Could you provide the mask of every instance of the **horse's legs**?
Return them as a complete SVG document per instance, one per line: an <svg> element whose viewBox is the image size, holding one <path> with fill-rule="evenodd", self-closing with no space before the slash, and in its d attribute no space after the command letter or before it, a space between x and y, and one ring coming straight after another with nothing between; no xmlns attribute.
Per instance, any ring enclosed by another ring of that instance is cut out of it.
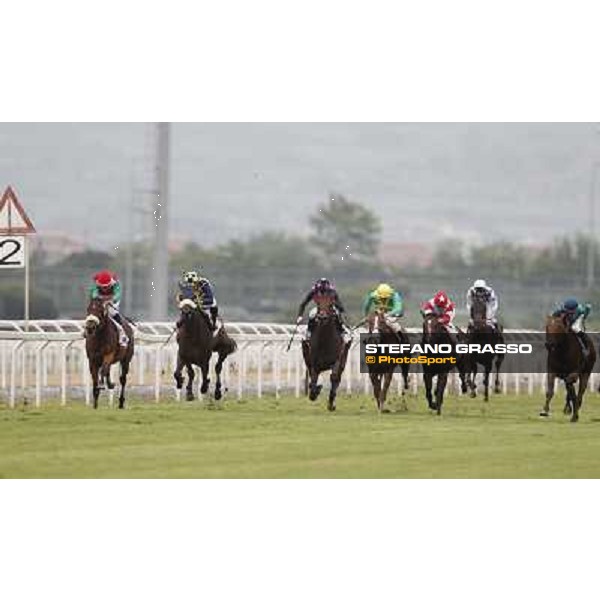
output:
<svg viewBox="0 0 600 600"><path fill-rule="evenodd" d="M195 399L193 388L193 382L195 376L193 366L190 362L185 364L188 376L188 381L186 387L186 400L191 401Z"/></svg>
<svg viewBox="0 0 600 600"><path fill-rule="evenodd" d="M476 390L477 390L476 378L478 369L477 364L474 360L468 373L468 383L471 391L470 396L471 398L475 398L477 394Z"/></svg>
<svg viewBox="0 0 600 600"><path fill-rule="evenodd" d="M110 378L110 374L111 364L105 361L102 366L101 371L101 380L105 383L106 387L110 390L114 389L115 385Z"/></svg>
<svg viewBox="0 0 600 600"><path fill-rule="evenodd" d="M100 391L99 378L99 369L100 365L96 364L92 364L90 361L90 373L92 381L93 407L94 409L98 409L98 400Z"/></svg>
<svg viewBox="0 0 600 600"><path fill-rule="evenodd" d="M206 394L208 390L210 382L209 376L209 370L210 358L200 365L202 377L202 382L200 390L200 394Z"/></svg>
<svg viewBox="0 0 600 600"><path fill-rule="evenodd" d="M401 370L403 381L402 396L404 396L409 388L409 373L410 365L408 364L404 364L404 362L401 366Z"/></svg>
<svg viewBox="0 0 600 600"><path fill-rule="evenodd" d="M495 363L495 376L494 389L494 393L498 394L501 393L500 377L499 375L501 366L503 362L505 357L502 353L496 356Z"/></svg>
<svg viewBox="0 0 600 600"><path fill-rule="evenodd" d="M342 374L344 370L347 358L347 354L351 343L341 344L339 351L338 358L332 369L330 379L330 390L328 402L328 410L335 411L336 407L336 400L337 390L341 381Z"/></svg>
<svg viewBox="0 0 600 600"><path fill-rule="evenodd" d="M390 385L391 384L394 372L390 371L391 372L386 372L383 376L383 383L382 390L380 396L380 410L383 411L387 396Z"/></svg>
<svg viewBox="0 0 600 600"><path fill-rule="evenodd" d="M587 386L590 375L590 373L581 373L579 380L579 385L578 389L577 398L578 411L580 410L583 402L583 399ZM577 415L578 417L578 412Z"/></svg>
<svg viewBox="0 0 600 600"><path fill-rule="evenodd" d="M468 390L469 386L469 374L468 370L469 366L465 357L462 357L457 360L457 366L459 374L461 385L461 393L466 394Z"/></svg>
<svg viewBox="0 0 600 600"><path fill-rule="evenodd" d="M433 380L433 375L429 372L423 372L423 378L425 389L426 397L428 404L429 409L435 410L435 405L433 402L432 390Z"/></svg>
<svg viewBox="0 0 600 600"><path fill-rule="evenodd" d="M402 363L401 368L401 372L403 381L403 385L401 393L402 401L402 411L408 411L408 408L405 396L409 387L409 373L410 365Z"/></svg>
<svg viewBox="0 0 600 600"><path fill-rule="evenodd" d="M381 408L380 404L381 382L381 375L373 372L369 372L369 376L373 387L373 394L378 410L382 409Z"/></svg>
<svg viewBox="0 0 600 600"><path fill-rule="evenodd" d="M176 368L173 374L176 383L176 387L179 391L183 386L183 377L182 372L184 365L179 352L177 356L177 361Z"/></svg>
<svg viewBox="0 0 600 600"><path fill-rule="evenodd" d="M484 388L484 401L487 402L489 401L489 385L490 373L492 368L492 364L490 363L491 364L486 364L484 368L484 376L483 380Z"/></svg>
<svg viewBox="0 0 600 600"><path fill-rule="evenodd" d="M309 399L313 401L316 400L322 388L322 385L319 385L318 382L319 372L315 368L311 367L309 371L310 376L309 387Z"/></svg>
<svg viewBox="0 0 600 600"><path fill-rule="evenodd" d="M330 378L330 389L328 401L328 411L336 411L336 400L337 390L341 381L341 377L339 371L334 368L331 373Z"/></svg>
<svg viewBox="0 0 600 600"><path fill-rule="evenodd" d="M544 406L541 412L540 411L540 416L547 417L550 413L550 407L551 401L554 395L555 387L556 374L548 371L547 377L546 394L546 398Z"/></svg>
<svg viewBox="0 0 600 600"><path fill-rule="evenodd" d="M436 391L436 410L438 415L441 415L441 411L442 407L444 394L447 382L448 376L448 372L443 372L438 374L437 378Z"/></svg>
<svg viewBox="0 0 600 600"><path fill-rule="evenodd" d="M221 390L222 386L221 379L221 374L224 362L227 355L226 353L218 353L218 359L215 365L215 372L216 376L215 389L214 396L216 400L220 400L222 396L222 392Z"/></svg>
<svg viewBox="0 0 600 600"><path fill-rule="evenodd" d="M571 422L577 422L579 418L579 399L578 395L575 390L575 382L570 380L566 380L567 398L568 402L571 404L572 408Z"/></svg>
<svg viewBox="0 0 600 600"><path fill-rule="evenodd" d="M123 409L125 405L125 390L129 368L129 360L125 359L120 362L121 369L119 381L121 386L119 398L119 403L118 408Z"/></svg>

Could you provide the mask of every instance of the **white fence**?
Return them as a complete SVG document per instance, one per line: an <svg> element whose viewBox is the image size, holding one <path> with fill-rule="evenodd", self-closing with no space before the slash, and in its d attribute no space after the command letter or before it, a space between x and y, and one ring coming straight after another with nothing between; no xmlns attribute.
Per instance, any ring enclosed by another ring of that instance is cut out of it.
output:
<svg viewBox="0 0 600 600"><path fill-rule="evenodd" d="M83 325L81 321L55 320L51 321L30 321L27 332L23 321L0 321L0 399L13 408L19 401L34 402L38 407L46 400L59 400L63 405L70 401L84 401L89 405L91 397L91 385L83 337ZM293 325L262 323L227 323L227 330L238 343L238 350L225 361L222 376L226 397L261 396L266 393L278 396L283 392L300 396L304 391L304 378L305 372L300 346L300 333L288 353L286 348L293 330ZM156 402L166 399L181 399L176 391L172 375L175 367L177 348L172 323L157 323L147 322L138 324L136 332L136 348L128 381L129 395L150 397ZM340 390L347 393L370 393L370 383L367 374L360 373L360 357L358 344L353 343ZM501 381L503 393L509 391L530 393L545 388L545 374L520 375L503 373ZM410 391L416 395L422 378L413 372L410 379ZM455 391L459 391L458 377L453 376L451 383ZM117 388L107 393L108 401L111 405ZM401 378L398 374L395 378L396 389L400 392ZM595 373L590 383L595 390ZM214 373L211 377L211 392L214 379ZM200 384L200 376L194 382Z"/></svg>

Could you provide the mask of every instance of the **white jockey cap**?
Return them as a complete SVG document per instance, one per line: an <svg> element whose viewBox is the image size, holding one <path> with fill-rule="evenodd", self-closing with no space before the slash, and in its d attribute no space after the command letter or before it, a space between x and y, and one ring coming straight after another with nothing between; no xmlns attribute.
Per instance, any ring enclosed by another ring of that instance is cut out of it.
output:
<svg viewBox="0 0 600 600"><path fill-rule="evenodd" d="M474 288L486 288L488 287L486 281L482 279L476 279L473 285Z"/></svg>

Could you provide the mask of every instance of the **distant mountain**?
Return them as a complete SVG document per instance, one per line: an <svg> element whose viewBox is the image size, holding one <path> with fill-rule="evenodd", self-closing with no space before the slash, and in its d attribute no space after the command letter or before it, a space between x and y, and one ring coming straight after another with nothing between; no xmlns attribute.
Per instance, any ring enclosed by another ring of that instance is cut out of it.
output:
<svg viewBox="0 0 600 600"><path fill-rule="evenodd" d="M533 242L589 228L588 207L592 163L600 154L600 136L593 124L175 124L172 129L171 197L171 237L188 237L205 244L277 228L299 234L306 233L308 216L331 189L370 206L383 218L385 241L434 241L451 235L474 241L504 238ZM58 230L84 237L95 245L107 247L129 237L128 208L135 188L137 205L151 206L153 127L147 124L0 124L0 186L12 183L40 231ZM144 234L149 217L136 211L132 224L138 235Z"/></svg>

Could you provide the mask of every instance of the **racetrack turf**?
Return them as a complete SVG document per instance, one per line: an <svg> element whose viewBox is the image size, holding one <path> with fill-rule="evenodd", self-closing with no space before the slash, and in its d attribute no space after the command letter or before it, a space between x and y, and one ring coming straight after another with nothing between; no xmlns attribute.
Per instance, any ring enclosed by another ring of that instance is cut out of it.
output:
<svg viewBox="0 0 600 600"><path fill-rule="evenodd" d="M487 405L481 400L449 395L441 418L429 413L421 396L408 396L408 412L401 412L398 397L390 402L391 413L378 415L370 396L339 397L337 413L327 413L323 397L315 403L290 397L238 400L228 399L211 408L204 402L154 404L133 399L124 411L106 407L106 399L97 411L81 405L8 408L0 404L0 477L51 477L64 478L109 477L331 478L408 477L600 477L600 399L598 394L587 394L579 423L572 425L562 413L563 390L554 400L552 417L543 421L538 415L543 396L493 396Z"/></svg>

